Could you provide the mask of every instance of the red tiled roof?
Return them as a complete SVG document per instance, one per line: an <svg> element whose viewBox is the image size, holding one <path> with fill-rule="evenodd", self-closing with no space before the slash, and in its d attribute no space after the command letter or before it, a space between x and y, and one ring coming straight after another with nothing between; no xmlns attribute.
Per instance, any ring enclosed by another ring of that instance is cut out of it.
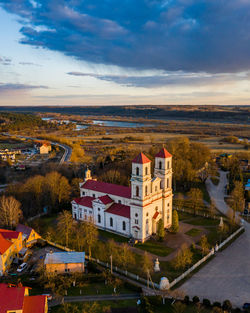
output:
<svg viewBox="0 0 250 313"><path fill-rule="evenodd" d="M25 287L9 287L9 285L7 284L2 284L4 283L0 284L0 313L6 313L7 311L11 311L22 310L23 306L24 295L25 291Z"/></svg>
<svg viewBox="0 0 250 313"><path fill-rule="evenodd" d="M138 156L133 159L132 163L143 164L151 162L145 155L141 152Z"/></svg>
<svg viewBox="0 0 250 313"><path fill-rule="evenodd" d="M17 228L16 226L16 231L21 232L26 235L27 235L27 239L29 237L31 232L32 232L32 228L22 224L18 224Z"/></svg>
<svg viewBox="0 0 250 313"><path fill-rule="evenodd" d="M159 213L160 212L155 212L154 217L153 215L153 219L156 219L158 217Z"/></svg>
<svg viewBox="0 0 250 313"><path fill-rule="evenodd" d="M118 215L121 216L128 218L130 218L130 208L129 206L118 203L114 203L111 207L106 210L105 212L112 214Z"/></svg>
<svg viewBox="0 0 250 313"><path fill-rule="evenodd" d="M84 197L77 198L72 201L74 201L78 204L86 207L92 208L92 201L96 198L88 196L84 196Z"/></svg>
<svg viewBox="0 0 250 313"><path fill-rule="evenodd" d="M131 197L131 191L130 187L129 187L118 185L103 182L92 180L88 180L80 186L82 187L80 188L88 189L94 191L101 192L105 194L115 195L118 196L130 199Z"/></svg>
<svg viewBox="0 0 250 313"><path fill-rule="evenodd" d="M11 239L16 238L14 239L18 238L19 234L19 232L17 231L8 230L4 229L0 229L0 234L6 239Z"/></svg>
<svg viewBox="0 0 250 313"><path fill-rule="evenodd" d="M155 155L155 157L164 158L172 157L172 155L164 148L162 148L160 152Z"/></svg>
<svg viewBox="0 0 250 313"><path fill-rule="evenodd" d="M26 296L24 297L23 308L23 313L43 313L45 312L46 296L44 295L38 295L36 296Z"/></svg>
<svg viewBox="0 0 250 313"><path fill-rule="evenodd" d="M1 255L5 253L7 249L9 249L12 244L11 242L4 238L2 234L0 232L0 253Z"/></svg>
<svg viewBox="0 0 250 313"><path fill-rule="evenodd" d="M107 204L109 204L115 201L113 200L107 195L103 196L102 196L97 199L101 200L102 203L106 205Z"/></svg>

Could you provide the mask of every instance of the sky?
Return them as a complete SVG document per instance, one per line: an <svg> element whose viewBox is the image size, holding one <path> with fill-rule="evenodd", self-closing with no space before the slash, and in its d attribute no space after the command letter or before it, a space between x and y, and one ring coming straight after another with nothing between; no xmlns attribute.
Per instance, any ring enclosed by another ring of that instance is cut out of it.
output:
<svg viewBox="0 0 250 313"><path fill-rule="evenodd" d="M147 104L158 105L187 104L250 105L250 0L92 0L0 0L0 105L134 105Z"/></svg>

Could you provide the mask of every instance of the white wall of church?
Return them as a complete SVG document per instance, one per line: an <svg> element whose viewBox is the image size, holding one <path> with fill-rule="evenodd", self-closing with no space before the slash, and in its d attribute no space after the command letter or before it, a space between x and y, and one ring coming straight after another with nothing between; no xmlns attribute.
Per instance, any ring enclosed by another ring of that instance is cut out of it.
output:
<svg viewBox="0 0 250 313"><path fill-rule="evenodd" d="M128 218L113 214L107 212L105 213L106 229L123 234L127 236L130 236L130 219Z"/></svg>

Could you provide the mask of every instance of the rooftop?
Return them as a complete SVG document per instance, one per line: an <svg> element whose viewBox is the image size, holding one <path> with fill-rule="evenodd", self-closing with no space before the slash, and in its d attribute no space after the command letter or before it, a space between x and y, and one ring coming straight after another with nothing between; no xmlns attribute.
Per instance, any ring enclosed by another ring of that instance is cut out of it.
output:
<svg viewBox="0 0 250 313"><path fill-rule="evenodd" d="M52 253L47 253L45 259L44 264L59 264L80 263L84 263L85 261L85 252L54 252Z"/></svg>
<svg viewBox="0 0 250 313"><path fill-rule="evenodd" d="M161 152L158 152L155 156L155 157L164 158L168 158L173 156L164 148L159 151Z"/></svg>
<svg viewBox="0 0 250 313"><path fill-rule="evenodd" d="M103 196L102 196L98 198L102 203L106 205L107 204L109 204L115 201L112 199L107 195Z"/></svg>
<svg viewBox="0 0 250 313"><path fill-rule="evenodd" d="M36 296L26 296L24 297L23 306L23 313L44 313L45 311L46 296L44 295L38 295Z"/></svg>
<svg viewBox="0 0 250 313"><path fill-rule="evenodd" d="M151 162L151 160L150 160L145 156L147 155L145 155L141 152L140 154L135 157L132 161L132 163L143 164Z"/></svg>
<svg viewBox="0 0 250 313"><path fill-rule="evenodd" d="M83 196L85 197L80 197L73 200L74 201L78 204L86 207L92 208L92 201L96 198L88 196Z"/></svg>
<svg viewBox="0 0 250 313"><path fill-rule="evenodd" d="M101 192L105 194L108 194L122 197L130 199L131 197L131 191L130 187L123 186L119 185L102 182L94 180L88 180L80 186L82 187L80 188L88 189L94 191Z"/></svg>
<svg viewBox="0 0 250 313"><path fill-rule="evenodd" d="M28 238L32 230L32 228L22 224L18 224L17 228L16 226L16 231L21 232L27 236L27 238Z"/></svg>
<svg viewBox="0 0 250 313"><path fill-rule="evenodd" d="M110 208L108 208L105 212L112 214L119 215L117 216L122 216L128 218L130 218L130 208L129 206L118 203L115 203L111 205Z"/></svg>
<svg viewBox="0 0 250 313"><path fill-rule="evenodd" d="M0 313L5 313L9 311L11 311L22 310L25 291L25 287L17 286L12 286L8 284L1 283L0 286L0 304L1 302L0 309Z"/></svg>

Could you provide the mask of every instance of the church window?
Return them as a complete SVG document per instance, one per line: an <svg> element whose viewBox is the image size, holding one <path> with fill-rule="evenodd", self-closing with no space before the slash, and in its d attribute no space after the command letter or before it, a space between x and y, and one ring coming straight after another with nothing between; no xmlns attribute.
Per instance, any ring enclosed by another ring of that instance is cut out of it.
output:
<svg viewBox="0 0 250 313"><path fill-rule="evenodd" d="M150 214L146 213L146 217L147 216Z"/></svg>
<svg viewBox="0 0 250 313"><path fill-rule="evenodd" d="M139 225L137 224L139 224L139 220L137 219L135 219L135 224Z"/></svg>
<svg viewBox="0 0 250 313"><path fill-rule="evenodd" d="M156 206L155 211L158 211L158 206Z"/></svg>
<svg viewBox="0 0 250 313"><path fill-rule="evenodd" d="M168 161L167 166L168 170L170 167L170 162Z"/></svg>
<svg viewBox="0 0 250 313"><path fill-rule="evenodd" d="M138 217L138 215L139 214L135 213L135 217Z"/></svg>
<svg viewBox="0 0 250 313"><path fill-rule="evenodd" d="M140 187L136 186L136 197L139 197L139 188Z"/></svg>
<svg viewBox="0 0 250 313"><path fill-rule="evenodd" d="M84 209L84 212L87 213L87 209Z"/></svg>
<svg viewBox="0 0 250 313"><path fill-rule="evenodd" d="M83 190L82 195L85 195L85 192Z"/></svg>
<svg viewBox="0 0 250 313"><path fill-rule="evenodd" d="M155 186L155 192L157 192L157 186Z"/></svg>
<svg viewBox="0 0 250 313"><path fill-rule="evenodd" d="M121 200L117 200L119 201L117 202L121 204Z"/></svg>
<svg viewBox="0 0 250 313"><path fill-rule="evenodd" d="M139 176L139 167L136 167L136 175Z"/></svg>
<svg viewBox="0 0 250 313"><path fill-rule="evenodd" d="M98 211L100 211L100 208L98 208Z"/></svg>
<svg viewBox="0 0 250 313"><path fill-rule="evenodd" d="M145 194L147 197L148 191L148 187L146 185L145 190Z"/></svg>
<svg viewBox="0 0 250 313"><path fill-rule="evenodd" d="M167 180L167 188L169 188L169 177Z"/></svg>
<svg viewBox="0 0 250 313"><path fill-rule="evenodd" d="M159 161L159 169L162 169L162 163L163 162Z"/></svg>
<svg viewBox="0 0 250 313"><path fill-rule="evenodd" d="M93 194L94 199L95 198L95 194Z"/></svg>
<svg viewBox="0 0 250 313"><path fill-rule="evenodd" d="M124 220L123 223L123 231L126 231L126 224Z"/></svg>
<svg viewBox="0 0 250 313"><path fill-rule="evenodd" d="M148 224L149 220L147 218L146 220L146 224Z"/></svg>
<svg viewBox="0 0 250 313"><path fill-rule="evenodd" d="M148 167L146 167L145 170L145 175L148 175Z"/></svg>
<svg viewBox="0 0 250 313"><path fill-rule="evenodd" d="M110 227L113 227L113 218L111 216L110 221Z"/></svg>
<svg viewBox="0 0 250 313"><path fill-rule="evenodd" d="M101 223L101 216L102 215L98 214L98 223Z"/></svg>

